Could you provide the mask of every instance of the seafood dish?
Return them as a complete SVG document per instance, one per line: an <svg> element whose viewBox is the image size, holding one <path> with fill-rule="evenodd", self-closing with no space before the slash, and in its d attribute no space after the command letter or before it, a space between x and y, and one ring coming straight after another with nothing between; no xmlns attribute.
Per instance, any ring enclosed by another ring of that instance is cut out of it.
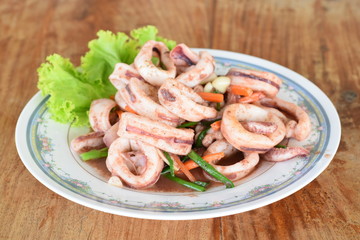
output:
<svg viewBox="0 0 360 240"><path fill-rule="evenodd" d="M117 91L114 96L93 100L88 115L92 132L77 137L71 141L71 148L85 160L103 158L111 175L107 182L115 186L142 189L152 187L163 176L184 186L197 191L205 191L210 181L224 184L228 188L234 187L234 182L250 174L261 161L279 162L310 155L309 149L288 145L290 137L298 141L306 140L311 131L311 124L309 116L300 106L277 97L282 81L279 77L272 73L232 68L224 75L216 75L215 70L215 61L212 55L205 51L193 52L186 44L178 44L171 50L161 41L150 40L145 43L131 64L117 63L109 79ZM242 157L233 162L224 164L229 157L239 153Z"/></svg>

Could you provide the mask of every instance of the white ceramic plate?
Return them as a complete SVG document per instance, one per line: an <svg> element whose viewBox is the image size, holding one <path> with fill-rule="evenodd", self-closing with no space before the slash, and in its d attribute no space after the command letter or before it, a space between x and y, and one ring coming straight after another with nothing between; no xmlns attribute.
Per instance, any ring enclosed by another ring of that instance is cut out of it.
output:
<svg viewBox="0 0 360 240"><path fill-rule="evenodd" d="M333 105L326 95L312 83L300 75L280 65L258 58L242 54L224 51L207 49L216 59L216 73L225 74L230 67L268 71L277 74L283 81L279 94L281 98L296 103L302 107L309 113L312 123L312 132L309 138L303 142L298 142L291 140L289 144L302 146L311 150L311 155L306 158L297 158L284 162L276 163L262 162L258 168L247 177L237 182L235 188L229 189L222 187L213 188L206 192L200 193L190 191L186 193L166 193L141 191L117 188L106 183L106 179L95 169L80 160L69 148L69 142L75 137L86 132L88 128L75 128L70 125L60 124L51 120L46 105L48 97L42 97L39 92L29 102L24 109L19 118L16 129L16 143L19 154L25 166L40 182L53 191L64 197L77 203L95 209L114 214L139 218L172 220L209 218L235 214L265 206L286 197L302 188L318 176L330 163L339 145L341 131L339 117ZM203 49L194 49L198 51Z"/></svg>

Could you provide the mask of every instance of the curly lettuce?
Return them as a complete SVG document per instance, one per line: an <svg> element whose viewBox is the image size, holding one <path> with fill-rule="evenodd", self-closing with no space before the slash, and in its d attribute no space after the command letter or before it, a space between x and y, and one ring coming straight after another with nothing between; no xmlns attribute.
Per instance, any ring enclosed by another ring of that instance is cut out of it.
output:
<svg viewBox="0 0 360 240"><path fill-rule="evenodd" d="M38 69L38 87L41 91L43 95L50 95L47 105L48 109L52 116L52 119L61 123L73 123L74 126L89 126L88 113L91 102L96 99L103 98L108 98L116 93L116 89L113 87L108 78L113 71L115 64L121 62L131 64L139 51L142 45L149 40L163 41L171 50L176 45L175 41L170 40L157 36L158 31L156 27L152 26L141 27L130 32L130 36L120 32L115 34L109 31L100 30L97 34L98 38L91 41L88 43L89 50L81 59L81 65L76 67L68 59L56 54L51 55L46 58L46 62L42 64Z"/></svg>

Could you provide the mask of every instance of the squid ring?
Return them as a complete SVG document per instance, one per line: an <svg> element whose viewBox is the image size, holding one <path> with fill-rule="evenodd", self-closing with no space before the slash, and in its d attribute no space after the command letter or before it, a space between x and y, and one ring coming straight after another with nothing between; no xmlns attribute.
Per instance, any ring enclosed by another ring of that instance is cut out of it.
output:
<svg viewBox="0 0 360 240"><path fill-rule="evenodd" d="M309 135L311 131L311 122L308 114L300 107L293 103L285 101L276 97L272 99L268 98L260 99L260 103L266 106L269 106L277 108L281 111L283 111L295 117L296 121L292 120L288 121L286 125L287 130L286 137L292 137L299 141L305 140Z"/></svg>
<svg viewBox="0 0 360 240"><path fill-rule="evenodd" d="M123 88L127 84L128 84L131 78L136 78L140 80L145 81L144 80L134 67L130 65L123 63L117 63L112 74L109 77L110 82L114 85L115 88L119 90Z"/></svg>
<svg viewBox="0 0 360 240"><path fill-rule="evenodd" d="M139 80L135 78L131 78L129 82L123 89L119 90L120 93L125 102L140 115L145 116L151 119L160 121L175 127L180 124L181 120L180 118L169 111L163 106L159 104L158 99L157 89L149 84L145 82Z"/></svg>
<svg viewBox="0 0 360 240"><path fill-rule="evenodd" d="M218 165L214 162L210 163L213 167L221 173L232 181L236 181L246 176L255 168L259 161L259 154L252 152L253 153L248 153L244 152L244 159L231 165L225 166ZM218 140L211 144L208 148L204 155L210 154L218 152L224 152L226 158L233 154L237 151L233 146L224 139ZM204 176L211 180L216 180L204 172Z"/></svg>
<svg viewBox="0 0 360 240"><path fill-rule="evenodd" d="M97 99L92 102L90 107L89 116L90 125L95 132L104 132L111 128L110 118L109 120L110 111L117 105L116 102L110 99Z"/></svg>
<svg viewBox="0 0 360 240"><path fill-rule="evenodd" d="M263 159L267 161L278 162L284 161L297 157L304 157L309 155L310 154L309 150L306 149L301 147L288 147L284 149L282 148L274 148L267 152L263 155Z"/></svg>
<svg viewBox="0 0 360 240"><path fill-rule="evenodd" d="M104 134L104 132L90 132L90 133L83 135L80 136L76 138L71 141L71 149L75 151L76 152L80 153L92 150L93 149L100 149L104 147L105 147L103 140Z"/></svg>
<svg viewBox="0 0 360 240"><path fill-rule="evenodd" d="M237 103L239 104L232 104L227 106L224 111L221 127L221 131L227 141L240 151L245 152L249 152L264 153L269 150L281 141L282 141L285 135L286 131L284 123L275 115L255 105ZM259 121L275 123L277 127L275 131L267 134L254 133L245 129L241 122L245 121Z"/></svg>
<svg viewBox="0 0 360 240"><path fill-rule="evenodd" d="M169 55L169 50L164 43L151 40L144 44L134 61L134 65L141 76L148 82L152 85L160 87L164 81L168 78L174 78L176 74L176 68L173 61ZM154 50L160 57L160 61L165 65L166 70L159 68L153 64L151 60L153 55Z"/></svg>
<svg viewBox="0 0 360 240"><path fill-rule="evenodd" d="M182 43L176 46L171 50L170 55L171 59L173 60L176 67L189 67L196 64L199 60L199 58L198 54L194 53L188 46Z"/></svg>
<svg viewBox="0 0 360 240"><path fill-rule="evenodd" d="M180 155L184 155L188 154L191 150L193 142L194 133L192 129L179 129L172 127L167 124L128 112L124 112L121 116L119 123L118 135L122 137L128 138L134 140L139 140L156 147L162 150L172 153Z"/></svg>
<svg viewBox="0 0 360 240"><path fill-rule="evenodd" d="M190 121L199 121L203 119L214 118L217 116L217 111L213 108L201 105L206 102L192 89L177 81L178 80L168 79L160 88L158 92L159 101L166 109L183 119Z"/></svg>
<svg viewBox="0 0 360 240"><path fill-rule="evenodd" d="M125 158L124 157L124 153L131 151L131 145L129 140L122 138L117 138L111 145L109 149L108 156L106 160L106 165L113 176L117 176L121 178L121 180L127 183L130 187L138 189L143 189L151 186L155 184L158 180L161 172L164 165L163 160L159 156L155 147L151 146L140 141L137 141L138 146L140 151L145 155L146 161L146 166L144 170L138 175L133 174L130 170Z"/></svg>
<svg viewBox="0 0 360 240"><path fill-rule="evenodd" d="M199 84L203 80L207 78L214 72L215 68L215 64L214 59L209 53L205 51L201 51L200 54L200 60L194 66L189 68L184 72L178 76L177 75L176 80L180 82L189 87L193 87Z"/></svg>
<svg viewBox="0 0 360 240"><path fill-rule="evenodd" d="M250 89L263 92L266 96L271 97L275 97L279 90L282 83L281 79L274 74L267 72L263 72L251 70L246 70L234 68L231 68L227 74L228 77L230 77L232 85L239 85L250 88Z"/></svg>

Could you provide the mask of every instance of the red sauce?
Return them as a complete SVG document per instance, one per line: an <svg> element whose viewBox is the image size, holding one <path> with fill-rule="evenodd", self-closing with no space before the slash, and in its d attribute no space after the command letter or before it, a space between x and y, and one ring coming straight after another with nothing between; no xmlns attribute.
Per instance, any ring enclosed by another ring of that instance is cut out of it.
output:
<svg viewBox="0 0 360 240"><path fill-rule="evenodd" d="M107 160L104 158L99 158L101 159L90 160L86 162L86 163L94 169L98 174L101 178L105 179L109 179L111 177L111 173L109 171L106 166L105 160Z"/></svg>

